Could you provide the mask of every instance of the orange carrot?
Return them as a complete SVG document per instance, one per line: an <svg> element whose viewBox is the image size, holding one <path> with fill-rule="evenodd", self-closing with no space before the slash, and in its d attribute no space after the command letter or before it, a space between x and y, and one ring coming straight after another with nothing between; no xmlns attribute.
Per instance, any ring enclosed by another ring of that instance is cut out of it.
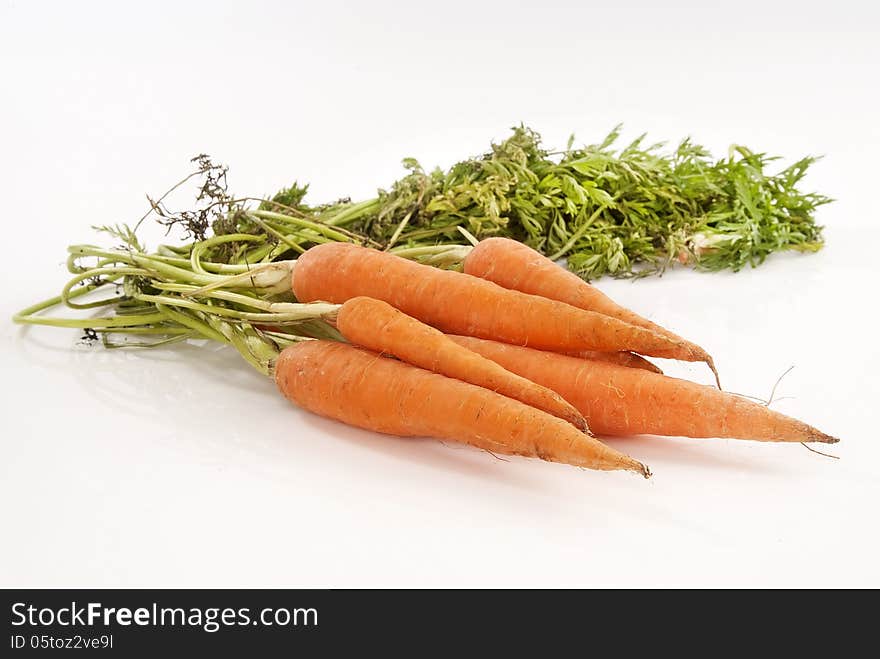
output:
<svg viewBox="0 0 880 659"><path fill-rule="evenodd" d="M631 352L608 352L586 351L573 351L561 353L571 356L594 361L599 361L626 367L642 369L655 373L662 374L662 370L654 364L646 359L638 355Z"/></svg>
<svg viewBox="0 0 880 659"><path fill-rule="evenodd" d="M293 402L310 411L357 427L393 435L412 437L419 436L462 442L496 453L520 455L600 470L628 469L649 477L650 472L644 465L581 432L565 421L490 390L444 376L346 344L332 341L312 340L292 345L282 351L275 365L275 380L282 393Z"/></svg>
<svg viewBox="0 0 880 659"><path fill-rule="evenodd" d="M602 435L648 434L693 437L719 437L770 441L834 443L838 440L802 422L736 395L723 392L715 388L638 369L632 369L606 363L585 361L573 357L466 337L452 336L454 341L498 363L510 371L555 390L583 413L593 431Z"/></svg>
<svg viewBox="0 0 880 659"><path fill-rule="evenodd" d="M422 323L380 300L364 297L356 297L345 302L336 314L336 326L343 336L351 342L376 352L393 355L405 362L424 369L492 390L558 417L572 424L584 432L588 432L587 423L580 413L556 393L510 372L494 362L460 346L438 330Z"/></svg>
<svg viewBox="0 0 880 659"><path fill-rule="evenodd" d="M292 288L300 302L319 301L341 303L356 296L366 296L385 301L409 315L447 333L462 334L556 351L593 350L612 352L630 350L644 354L692 361L699 359L682 343L602 314L581 310L561 302L506 289L484 279L420 264L386 253L346 243L328 243L313 247L298 257L293 274Z"/></svg>
<svg viewBox="0 0 880 659"><path fill-rule="evenodd" d="M514 240L498 237L480 241L468 254L464 261L464 272L493 282L506 288L561 301L578 308L604 314L621 320L630 324L651 330L687 347L696 358L691 361L705 361L718 381L718 374L711 356L702 348L623 307L573 273L561 267L550 259L524 244Z"/></svg>

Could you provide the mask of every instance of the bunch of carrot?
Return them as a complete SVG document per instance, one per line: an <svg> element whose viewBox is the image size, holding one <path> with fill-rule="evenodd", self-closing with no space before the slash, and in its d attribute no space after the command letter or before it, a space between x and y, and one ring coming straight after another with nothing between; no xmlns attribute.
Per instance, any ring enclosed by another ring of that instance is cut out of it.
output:
<svg viewBox="0 0 880 659"><path fill-rule="evenodd" d="M201 261L202 244L194 243L186 260L175 253L145 254L132 239L128 250L102 250L88 246L72 246L69 267L76 275L59 296L17 314L15 321L166 337L152 346L189 338L205 338L233 344L252 365L273 377L282 393L304 409L354 426L399 436L424 436L463 442L496 453L521 455L601 470L625 469L650 476L647 466L599 441L594 435L647 434L795 442L837 442L834 438L802 422L720 389L665 376L646 356L705 362L718 377L712 358L703 348L625 309L587 283L529 247L507 238L491 238L461 250L461 271L441 269L348 242L327 242L308 249L294 261L277 261L246 269ZM39 312L62 302L73 309L115 304L116 317L73 320L42 317ZM125 277L125 303L111 298L81 305L72 299ZM303 323L324 322L318 338L308 338ZM99 258L92 270L75 265L77 257ZM284 290L294 294L296 302L274 300ZM92 282L74 292L74 284Z"/></svg>
<svg viewBox="0 0 880 659"><path fill-rule="evenodd" d="M298 301L341 304L332 319L349 344L320 340L297 343L282 350L273 373L285 396L308 410L360 427L401 436L426 436L460 441L497 453L524 455L595 469L627 469L649 476L648 467L600 442L591 432L604 435L649 434L797 442L837 442L835 438L757 403L716 388L668 377L640 355L706 362L715 371L711 357L704 349L614 303L598 290L521 243L497 237L478 243L465 258L462 272L437 269L382 252L345 243L329 243L311 248L294 263L291 286Z"/></svg>

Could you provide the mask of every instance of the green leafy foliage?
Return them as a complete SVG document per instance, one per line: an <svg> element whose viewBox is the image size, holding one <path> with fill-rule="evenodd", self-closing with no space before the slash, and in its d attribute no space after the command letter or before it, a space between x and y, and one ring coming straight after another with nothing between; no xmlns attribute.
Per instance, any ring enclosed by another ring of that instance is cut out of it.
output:
<svg viewBox="0 0 880 659"><path fill-rule="evenodd" d="M456 163L446 171L427 171L412 157L402 161L407 173L373 199L353 204L348 197L319 206L305 203L308 186L296 183L267 199L233 197L226 190L226 169L199 155L197 173L203 177L195 209L171 212L160 201L152 203L159 222L167 226L178 225L198 240L205 240L209 225L215 236L236 234L245 238L204 248L204 257L219 263L244 263L291 258L316 243L344 239L383 249L409 250L409 254L462 242L462 230L479 239L499 235L520 240L555 260L566 257L569 269L588 279L604 276L635 277L661 273L674 262L709 271L758 266L773 252L792 250L812 253L823 245L822 228L815 221L816 208L831 201L822 195L801 191L804 176L817 158L806 157L785 168L776 167L778 159L734 144L725 158L717 159L688 137L672 148L662 143L648 144L644 135L622 146L620 125L596 144L575 148L573 136L563 151L545 150L538 133L522 125L485 154ZM245 202L260 201L257 211L249 211Z"/></svg>
<svg viewBox="0 0 880 659"><path fill-rule="evenodd" d="M264 200L259 207L262 210L276 211L280 206L296 209L308 210L303 206L302 202L307 193L309 188L309 184L300 185L295 181L290 187L283 189L276 194L269 200Z"/></svg>
<svg viewBox="0 0 880 659"><path fill-rule="evenodd" d="M569 268L587 278L657 274L676 261L706 270L738 269L762 263L771 252L788 250L815 251L822 246L821 228L814 220L815 209L831 200L826 197L800 191L799 186L814 158L806 157L774 174L767 170L778 159L734 145L727 157L716 161L705 148L685 139L672 150L661 144L645 145L643 136L619 148L620 126L599 143L583 147L552 153L542 148L539 134L525 127L517 127L511 136L482 156L457 163L447 171L426 173L414 159L404 161L409 173L380 195L380 205L347 225L349 229L365 233L378 242L414 245L460 241L459 225L478 238L501 235L519 239L552 258L568 257Z"/></svg>

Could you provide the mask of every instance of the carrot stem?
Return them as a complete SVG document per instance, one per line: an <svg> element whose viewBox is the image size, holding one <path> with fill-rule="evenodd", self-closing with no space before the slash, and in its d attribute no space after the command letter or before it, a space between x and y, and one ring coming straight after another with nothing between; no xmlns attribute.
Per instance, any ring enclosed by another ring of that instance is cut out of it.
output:
<svg viewBox="0 0 880 659"><path fill-rule="evenodd" d="M441 266L460 265L472 248L466 245L455 245L445 244L439 245L412 247L403 247L387 250L397 256L427 264Z"/></svg>
<svg viewBox="0 0 880 659"><path fill-rule="evenodd" d="M332 222L322 223L313 221L267 210L253 210L246 214L253 219L260 220L274 220L304 228L310 229L332 240L340 242L354 242L356 241L351 234L332 228L332 226L327 226ZM276 232L276 237L279 237Z"/></svg>
<svg viewBox="0 0 880 659"><path fill-rule="evenodd" d="M357 219L362 215L377 208L380 204L380 200L377 198L368 200L350 205L338 213L326 220L326 224L333 226L342 226Z"/></svg>
<svg viewBox="0 0 880 659"><path fill-rule="evenodd" d="M338 309L338 305L321 303L300 304L296 303L271 303L272 311L263 313L245 312L221 306L200 303L189 299L165 295L156 295L140 293L135 293L134 299L152 303L185 308L215 316L220 316L246 322L285 324L309 319L320 318L332 313Z"/></svg>
<svg viewBox="0 0 880 659"><path fill-rule="evenodd" d="M209 248L220 244L224 244L232 242L265 242L264 236L257 236L250 234L235 233L216 236L194 244L190 252L190 263L194 272L202 274L209 274L202 264L201 259L201 255Z"/></svg>
<svg viewBox="0 0 880 659"><path fill-rule="evenodd" d="M114 296L83 304L72 302L72 288L81 282L105 275L115 275L110 278L98 281L90 290L94 290L115 280L124 275L143 276L148 276L149 272L140 268L122 267L103 267L85 271L74 277L63 287L60 297L63 304L74 309L86 309L109 305L118 302L118 297Z"/></svg>

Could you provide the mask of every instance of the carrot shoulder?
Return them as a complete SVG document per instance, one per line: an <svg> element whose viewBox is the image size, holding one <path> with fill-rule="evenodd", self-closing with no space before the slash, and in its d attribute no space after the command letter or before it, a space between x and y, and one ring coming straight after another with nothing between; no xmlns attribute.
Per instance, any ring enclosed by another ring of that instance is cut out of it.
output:
<svg viewBox="0 0 880 659"><path fill-rule="evenodd" d="M345 243L328 243L313 247L297 259L293 274L292 289L301 302L322 301L339 303L361 295L385 301L409 315L447 333L462 334L556 351L593 350L611 352L630 350L647 355L692 361L699 360L684 344L648 330L602 314L582 310L561 302L506 289L489 281L465 274L423 265L386 253Z"/></svg>
<svg viewBox="0 0 880 659"><path fill-rule="evenodd" d="M583 431L588 432L587 422L580 413L555 392L512 373L496 363L457 344L440 331L409 316L380 300L364 297L356 297L345 302L336 314L336 326L343 336L351 342L376 352L393 355L412 365L495 391L500 394L515 399L567 421Z"/></svg>
<svg viewBox="0 0 880 659"><path fill-rule="evenodd" d="M717 378L717 373L711 356L701 347L648 320L615 302L599 290L548 258L524 244L514 240L498 237L480 241L468 254L464 261L464 272L496 283L503 287L564 302L578 308L600 313L655 332L686 346L696 358L691 361L705 361Z"/></svg>
<svg viewBox="0 0 880 659"><path fill-rule="evenodd" d="M834 443L838 440L800 421L738 396L707 386L638 369L632 369L601 362L591 362L572 357L467 337L451 337L454 341L498 363L507 369L556 391L583 413L593 431L601 435L655 434L672 436L734 438L767 441Z"/></svg>
<svg viewBox="0 0 880 659"><path fill-rule="evenodd" d="M534 408L481 387L450 378L359 348L338 342L314 340L295 344L282 351L275 365L275 380L280 390L287 398L307 410L357 427L393 435L409 437L420 436L462 442L496 453L520 455L600 470L626 469L638 472L647 477L650 473L644 465L574 428L571 424Z"/></svg>

